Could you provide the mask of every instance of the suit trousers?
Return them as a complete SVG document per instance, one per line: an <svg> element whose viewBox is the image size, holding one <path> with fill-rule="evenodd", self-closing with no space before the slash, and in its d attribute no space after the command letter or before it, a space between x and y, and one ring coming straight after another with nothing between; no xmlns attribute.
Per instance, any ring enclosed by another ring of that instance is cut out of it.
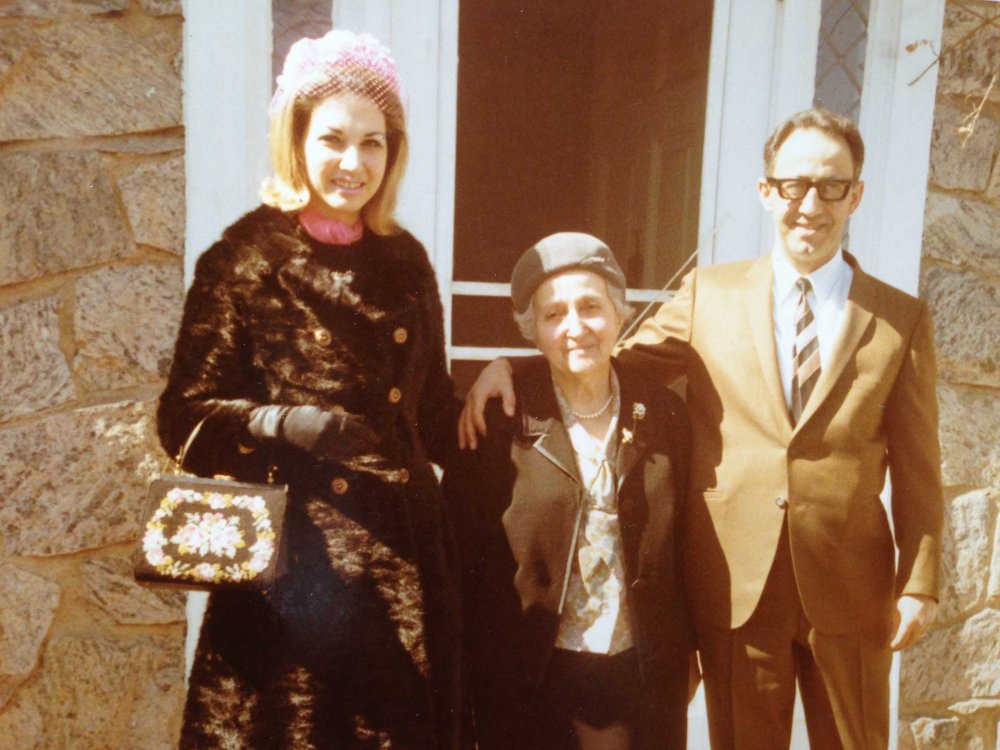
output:
<svg viewBox="0 0 1000 750"><path fill-rule="evenodd" d="M761 599L749 621L735 629L698 628L699 646L704 678L710 737L713 750L776 750L789 747L797 681L804 710L811 750L885 750L889 741L889 679L891 660L887 631L828 634L817 632L809 623L800 601L791 560L786 523Z"/></svg>

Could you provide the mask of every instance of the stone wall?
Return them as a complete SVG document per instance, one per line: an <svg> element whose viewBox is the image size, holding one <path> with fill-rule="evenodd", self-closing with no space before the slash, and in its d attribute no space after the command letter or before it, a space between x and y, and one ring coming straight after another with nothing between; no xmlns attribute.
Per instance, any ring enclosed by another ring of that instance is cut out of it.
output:
<svg viewBox="0 0 1000 750"><path fill-rule="evenodd" d="M152 421L156 398L163 385L180 312L184 223L183 129L181 107L181 0L3 0L0 4L0 440L0 747L10 750L25 748L171 748L176 746L183 695L184 610L181 595L149 592L133 584L128 556L138 532L138 509L148 478L163 464Z"/></svg>
<svg viewBox="0 0 1000 750"><path fill-rule="evenodd" d="M964 145L959 128L969 123L965 118L984 98L992 76L1000 73L1000 4L986 1L962 2L951 0L947 4L937 96L923 246L921 295L931 306L936 327L944 482L946 489L945 586L937 625L913 651L903 654L901 679L900 748L924 750L995 750L1000 719L1000 423L1000 129L1000 79L994 87Z"/></svg>

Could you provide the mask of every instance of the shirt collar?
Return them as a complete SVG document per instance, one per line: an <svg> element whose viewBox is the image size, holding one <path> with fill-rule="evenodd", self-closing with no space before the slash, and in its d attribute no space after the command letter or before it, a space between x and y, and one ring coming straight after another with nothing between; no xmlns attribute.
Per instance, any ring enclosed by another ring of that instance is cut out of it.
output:
<svg viewBox="0 0 1000 750"><path fill-rule="evenodd" d="M822 266L804 277L809 280L817 300L821 301L830 296L842 276L850 268L843 256L842 248L838 248L836 254ZM792 265L782 250L776 248L772 253L772 265L775 282L775 299L779 301L785 299L793 293L795 283L802 275Z"/></svg>

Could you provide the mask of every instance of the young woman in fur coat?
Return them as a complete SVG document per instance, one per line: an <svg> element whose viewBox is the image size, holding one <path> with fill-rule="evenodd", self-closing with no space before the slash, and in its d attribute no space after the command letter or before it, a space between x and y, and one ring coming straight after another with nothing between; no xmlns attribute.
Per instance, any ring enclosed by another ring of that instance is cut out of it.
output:
<svg viewBox="0 0 1000 750"><path fill-rule="evenodd" d="M190 681L181 748L327 749L356 748L452 748L458 744L458 610L453 551L432 466L452 447L459 408L446 368L440 300L425 249L392 220L408 149L397 71L387 50L370 37L335 29L320 40L302 39L291 48L270 107L270 138L274 175L263 188L264 205L235 222L200 258L186 302L168 385L159 402L158 422L162 444L174 456L197 427L185 465L202 475L222 474L263 482L271 466L291 490L283 543L288 570L264 593L212 593Z"/></svg>

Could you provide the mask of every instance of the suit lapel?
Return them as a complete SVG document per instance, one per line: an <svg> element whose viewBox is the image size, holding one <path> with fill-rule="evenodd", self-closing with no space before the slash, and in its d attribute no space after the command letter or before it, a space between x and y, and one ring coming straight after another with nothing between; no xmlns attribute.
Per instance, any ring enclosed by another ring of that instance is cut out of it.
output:
<svg viewBox="0 0 1000 750"><path fill-rule="evenodd" d="M770 256L765 255L752 264L747 273L748 285L747 290L746 315L764 379L764 387L767 395L766 402L778 408L778 421L790 430L792 426L786 402L778 364L774 333L773 293L774 279Z"/></svg>
<svg viewBox="0 0 1000 750"><path fill-rule="evenodd" d="M533 421L528 427L538 430L537 437L532 447L540 453L576 482L581 484L576 460L568 434L561 420L555 419Z"/></svg>
<svg viewBox="0 0 1000 750"><path fill-rule="evenodd" d="M575 455L566 428L562 421L547 362L541 361L538 367L527 373L517 395L519 404L523 404L522 410L523 429L525 437L534 438L533 449L537 451L577 483L581 484Z"/></svg>
<svg viewBox="0 0 1000 750"><path fill-rule="evenodd" d="M634 441L626 442L620 439L617 457L615 473L616 477L616 487L620 490L625 480L628 475L636 465L645 451L644 445L637 445Z"/></svg>
<svg viewBox="0 0 1000 750"><path fill-rule="evenodd" d="M617 488L620 490L625 479L647 451L647 443L642 425L644 419L655 419L657 415L646 415L644 410L648 407L641 401L643 390L642 383L633 376L633 372L621 367L619 362L613 358L612 362L619 380L620 392L620 410L618 428L619 442L615 470ZM641 419L636 416L637 405L642 405L643 415Z"/></svg>
<svg viewBox="0 0 1000 750"><path fill-rule="evenodd" d="M860 269L856 260L845 251L844 256L853 269L853 276L846 304L843 326L827 367L822 370L815 388L795 429L800 429L811 417L830 394L846 365L852 358L862 337L872 321L875 298L875 289L870 277Z"/></svg>

